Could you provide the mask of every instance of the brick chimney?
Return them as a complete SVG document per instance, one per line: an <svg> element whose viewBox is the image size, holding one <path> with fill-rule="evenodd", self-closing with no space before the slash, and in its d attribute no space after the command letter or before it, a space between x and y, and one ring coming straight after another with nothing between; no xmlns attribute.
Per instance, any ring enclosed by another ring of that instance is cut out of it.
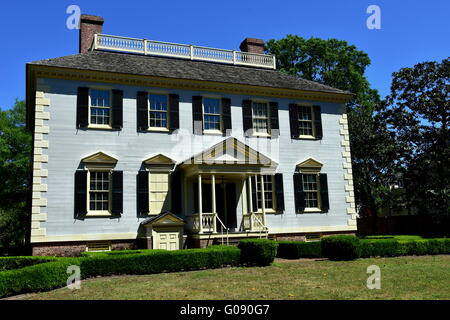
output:
<svg viewBox="0 0 450 320"><path fill-rule="evenodd" d="M90 15L83 14L80 16L79 35L79 52L84 53L88 52L92 44L94 38L94 34L102 34L102 28L104 21L102 17Z"/></svg>
<svg viewBox="0 0 450 320"><path fill-rule="evenodd" d="M263 54L264 54L264 42L262 39L250 38L245 38L240 45L240 50L244 52Z"/></svg>

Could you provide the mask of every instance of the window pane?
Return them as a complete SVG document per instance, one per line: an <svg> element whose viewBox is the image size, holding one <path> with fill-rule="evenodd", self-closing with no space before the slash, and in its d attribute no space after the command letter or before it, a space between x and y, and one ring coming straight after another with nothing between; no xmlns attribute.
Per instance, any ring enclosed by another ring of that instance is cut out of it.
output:
<svg viewBox="0 0 450 320"><path fill-rule="evenodd" d="M167 128L167 114L168 108L167 95L150 94L149 97L149 127Z"/></svg>
<svg viewBox="0 0 450 320"><path fill-rule="evenodd" d="M318 192L319 194L318 185L318 176L315 174L304 174L302 175L303 179L303 187L305 195L305 207L308 208L317 208L319 207L318 200Z"/></svg>
<svg viewBox="0 0 450 320"><path fill-rule="evenodd" d="M109 208L109 200L110 178L110 173L102 171L90 171L89 198L89 211L107 211Z"/></svg>
<svg viewBox="0 0 450 320"><path fill-rule="evenodd" d="M168 205L169 175L166 173L150 173L150 194L149 198L150 202L150 213L155 214L161 213L168 209Z"/></svg>
<svg viewBox="0 0 450 320"><path fill-rule="evenodd" d="M90 124L103 124L110 125L110 90L102 90L90 89L90 101L91 105L90 112Z"/></svg>
<svg viewBox="0 0 450 320"><path fill-rule="evenodd" d="M220 105L220 99L207 98L203 98L203 113L204 129L207 130L221 130L220 124L221 120Z"/></svg>
<svg viewBox="0 0 450 320"><path fill-rule="evenodd" d="M313 135L313 131L312 112L312 108L309 106L299 106L298 118L299 122L299 131L300 135Z"/></svg>
<svg viewBox="0 0 450 320"><path fill-rule="evenodd" d="M257 132L268 133L269 126L268 111L268 107L267 103L256 103L256 102L252 104L253 122L253 129Z"/></svg>

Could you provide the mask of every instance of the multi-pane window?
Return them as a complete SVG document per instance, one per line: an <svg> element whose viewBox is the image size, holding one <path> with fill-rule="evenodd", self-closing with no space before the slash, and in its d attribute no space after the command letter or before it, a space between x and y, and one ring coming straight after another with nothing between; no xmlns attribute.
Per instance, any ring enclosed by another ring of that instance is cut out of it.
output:
<svg viewBox="0 0 450 320"><path fill-rule="evenodd" d="M168 112L168 102L167 95L153 94L149 94L149 127L158 128L167 128Z"/></svg>
<svg viewBox="0 0 450 320"><path fill-rule="evenodd" d="M163 212L168 209L168 205L169 181L169 173L155 173L151 172L149 181L150 185L150 195L149 199L150 203L150 214L158 214Z"/></svg>
<svg viewBox="0 0 450 320"><path fill-rule="evenodd" d="M268 105L267 103L257 102L253 102L252 107L253 129L254 129L256 133L268 133L269 131L269 116Z"/></svg>
<svg viewBox="0 0 450 320"><path fill-rule="evenodd" d="M107 171L90 171L89 196L89 211L109 211L110 187L110 173Z"/></svg>
<svg viewBox="0 0 450 320"><path fill-rule="evenodd" d="M313 136L313 124L312 111L312 107L308 106L299 106L298 118L299 124L299 133L300 135Z"/></svg>
<svg viewBox="0 0 450 320"><path fill-rule="evenodd" d="M274 209L274 197L273 192L274 194L273 183L273 176L269 175L263 175L262 178L263 178L264 188L264 208L267 209ZM262 191L261 176L257 176L256 178L257 182L256 187L257 185L257 202L258 208L262 208Z"/></svg>
<svg viewBox="0 0 450 320"><path fill-rule="evenodd" d="M203 98L203 110L204 130L221 130L221 116L220 103L220 99L207 98Z"/></svg>
<svg viewBox="0 0 450 320"><path fill-rule="evenodd" d="M111 121L111 96L109 90L104 90L90 89L90 124L97 125L110 125Z"/></svg>
<svg viewBox="0 0 450 320"><path fill-rule="evenodd" d="M319 208L319 191L318 174L303 174L302 177L303 188L305 203L305 208Z"/></svg>

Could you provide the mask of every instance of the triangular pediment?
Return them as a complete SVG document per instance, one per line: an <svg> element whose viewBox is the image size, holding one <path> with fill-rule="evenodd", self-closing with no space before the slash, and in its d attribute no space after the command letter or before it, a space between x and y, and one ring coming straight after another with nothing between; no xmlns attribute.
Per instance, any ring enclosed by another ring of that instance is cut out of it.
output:
<svg viewBox="0 0 450 320"><path fill-rule="evenodd" d="M175 161L172 159L162 154L158 154L156 155L151 157L143 161L145 165L146 164L148 165L157 164L175 164Z"/></svg>
<svg viewBox="0 0 450 320"><path fill-rule="evenodd" d="M84 163L91 164L116 164L118 160L113 157L106 154L102 152L98 152L94 154L86 157L82 159L83 164Z"/></svg>
<svg viewBox="0 0 450 320"><path fill-rule="evenodd" d="M278 164L268 157L233 137L231 137L216 144L184 162L183 164L250 164L264 166L275 166Z"/></svg>
<svg viewBox="0 0 450 320"><path fill-rule="evenodd" d="M298 164L297 163L297 167L302 168L318 168L320 169L323 165L323 164L311 158L308 159Z"/></svg>
<svg viewBox="0 0 450 320"><path fill-rule="evenodd" d="M185 221L174 214L169 212L165 212L156 216L151 217L143 221L141 224L147 226L168 226L166 227L173 226L177 226L184 225Z"/></svg>

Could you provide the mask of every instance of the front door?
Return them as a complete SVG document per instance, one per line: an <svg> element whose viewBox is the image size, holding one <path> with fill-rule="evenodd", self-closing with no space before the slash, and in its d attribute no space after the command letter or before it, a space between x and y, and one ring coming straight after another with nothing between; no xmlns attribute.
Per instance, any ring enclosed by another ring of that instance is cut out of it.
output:
<svg viewBox="0 0 450 320"><path fill-rule="evenodd" d="M236 186L234 183L216 184L216 207L217 213L219 217L226 227L230 229L230 231L234 231L237 226L236 211L237 206L236 199ZM217 225L217 230L219 233L222 229L222 226L219 222Z"/></svg>

